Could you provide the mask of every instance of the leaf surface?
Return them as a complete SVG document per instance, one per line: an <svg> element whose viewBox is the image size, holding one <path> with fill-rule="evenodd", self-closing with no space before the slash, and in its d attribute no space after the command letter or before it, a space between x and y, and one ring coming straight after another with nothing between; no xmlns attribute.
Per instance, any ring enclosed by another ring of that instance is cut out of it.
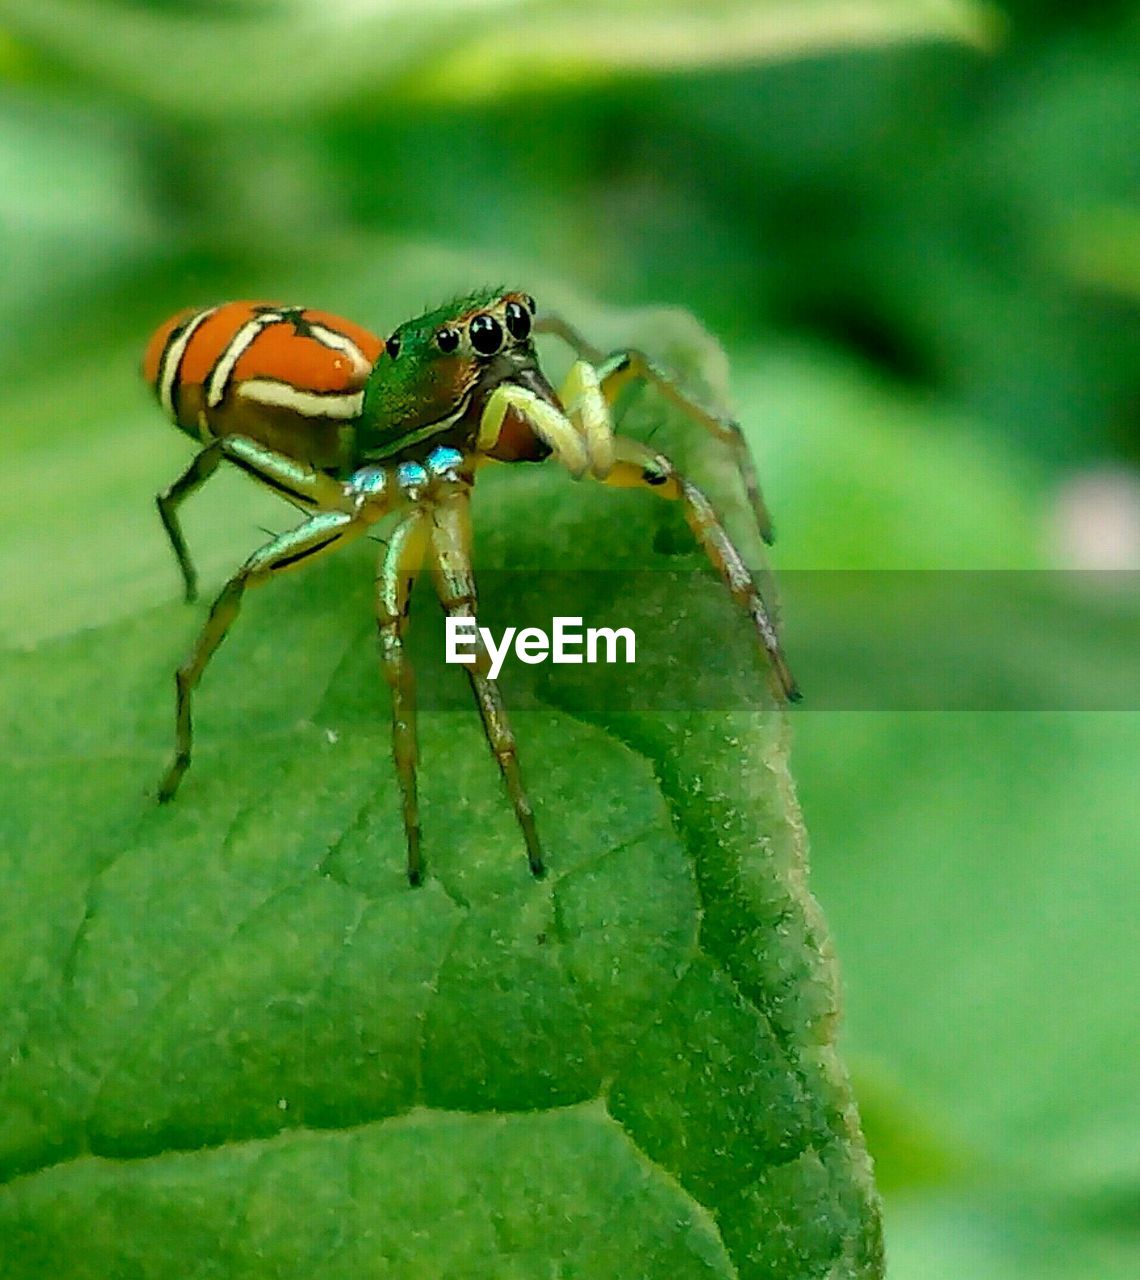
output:
<svg viewBox="0 0 1140 1280"><path fill-rule="evenodd" d="M29 64L59 65L105 90L132 96L174 116L196 119L279 117L378 94L431 101L483 98L605 80L633 72L647 73L783 59L815 51L920 39L951 39L989 46L1000 29L993 7L968 0L788 0L646 3L527 3L516 0L471 0L459 7L436 0L327 0L319 9L296 3L251 5L213 15L159 7L93 5L82 0L45 0L36 6L1 4L0 15L18 46L27 46ZM274 67L273 76L249 74L252 67Z"/></svg>
<svg viewBox="0 0 1140 1280"><path fill-rule="evenodd" d="M503 676L552 873L536 883L460 674L437 663L438 624L426 592L417 593L412 649L428 709L421 718L423 809L430 880L410 889L371 616L373 547L360 545L252 595L199 691L195 761L174 804L157 807L152 791L169 749L171 671L203 615L178 603L131 605L151 569L125 586L117 620L9 653L0 673L0 705L10 765L3 778L0 1055L10 1065L0 1084L0 1227L9 1275L448 1275L877 1276L882 1268L876 1203L844 1073L835 1056L836 992L826 935L804 883L804 836L787 769L783 712L707 707L699 651L673 653L665 671L675 711L606 705L587 681ZM576 568L601 591L621 566L684 565L691 590L663 605L716 642L753 705L766 675L746 623L691 549L677 511L645 494L574 484L551 467L489 472L475 494L484 619L504 626L516 585L539 611L558 612L550 570ZM708 394L722 396L723 359L684 317L609 315L599 327L631 331ZM662 427L744 530L741 498L719 453L643 395L628 414L631 431ZM661 599L627 601L635 627L661 624ZM175 579L156 528L151 553L170 595Z"/></svg>

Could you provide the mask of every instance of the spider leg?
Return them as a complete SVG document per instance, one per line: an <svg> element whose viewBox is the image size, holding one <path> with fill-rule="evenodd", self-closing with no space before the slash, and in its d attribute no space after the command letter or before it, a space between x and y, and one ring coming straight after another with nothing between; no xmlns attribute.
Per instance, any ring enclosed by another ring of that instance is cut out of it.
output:
<svg viewBox="0 0 1140 1280"><path fill-rule="evenodd" d="M382 667L392 697L392 749L402 794L403 817L407 846L407 873L410 884L417 885L422 881L423 868L417 786L418 742L414 671L406 656L404 648L412 588L424 558L428 537L429 517L424 508L415 508L398 525L391 536L377 581L376 608Z"/></svg>
<svg viewBox="0 0 1140 1280"><path fill-rule="evenodd" d="M547 333L559 338L576 352L580 358L592 364L595 368L599 367L605 362L606 356L602 350L590 343L582 333L559 315L555 313L544 313L534 317L533 330L537 333Z"/></svg>
<svg viewBox="0 0 1140 1280"><path fill-rule="evenodd" d="M707 496L677 470L667 457L628 437L616 436L614 440L616 460L608 475L598 478L605 484L620 487L644 487L664 498L679 501L693 535L735 600L749 615L783 694L790 701L798 701L801 696L781 649L773 620L747 566Z"/></svg>
<svg viewBox="0 0 1140 1280"><path fill-rule="evenodd" d="M477 595L471 560L472 538L468 487L453 487L441 496L435 509L430 553L434 583L443 609L449 617L469 618L476 622ZM476 626L475 661L467 669L489 746L497 762L525 841L530 869L537 878L543 876L545 868L532 808L523 784L517 758L517 745L497 683L488 675L490 659Z"/></svg>
<svg viewBox="0 0 1140 1280"><path fill-rule="evenodd" d="M175 554L184 581L184 598L187 604L197 599L197 574L188 551L177 513L178 507L213 475L222 457L221 441L214 441L196 455L183 474L165 490L156 495L156 505L165 530Z"/></svg>
<svg viewBox="0 0 1140 1280"><path fill-rule="evenodd" d="M589 453L591 474L602 483L619 487L645 487L666 498L680 501L692 533L736 601L748 612L784 697L794 702L801 697L780 647L773 620L745 562L705 493L681 474L667 457L632 439L614 434L607 388L613 389L617 375L597 374L584 358L573 365L560 396ZM547 331L578 336L569 326L548 317ZM585 355L594 351L584 342Z"/></svg>
<svg viewBox="0 0 1140 1280"><path fill-rule="evenodd" d="M227 438L224 452L266 485L294 501L315 504L325 498L343 509L318 511L300 525L277 536L253 554L227 582L213 604L190 657L176 672L176 750L174 759L160 785L158 795L160 802L171 800L190 762L192 746L191 697L208 663L238 615L246 588L259 585L282 571L334 550L362 533L389 509L384 497L358 494L323 474L245 439Z"/></svg>
<svg viewBox="0 0 1140 1280"><path fill-rule="evenodd" d="M177 512L180 505L210 479L223 459L227 459L296 505L305 508L344 509L344 491L338 483L322 473L242 436L231 436L214 440L198 453L182 475L167 489L156 496L156 504L165 530L175 553L184 582L184 599L189 603L197 599L197 574L188 551Z"/></svg>
<svg viewBox="0 0 1140 1280"><path fill-rule="evenodd" d="M540 315L535 322L535 331L556 335L596 369L602 393L607 403L612 406L623 389L634 381L647 382L683 413L729 447L748 498L758 532L765 543L771 544L774 536L770 515L762 495L752 456L740 426L735 419L711 412L684 392L676 379L656 365L642 352L635 349L623 350L607 355L587 341L582 334L558 315Z"/></svg>
<svg viewBox="0 0 1140 1280"><path fill-rule="evenodd" d="M293 459L246 437L236 435L223 438L218 442L226 459L289 502L303 510L353 511L360 503L361 493L307 464Z"/></svg>
<svg viewBox="0 0 1140 1280"><path fill-rule="evenodd" d="M190 761L192 744L191 697L211 657L225 637L239 612L245 589L262 584L278 572L333 549L364 530L368 522L345 513L318 513L298 527L276 537L252 555L227 583L214 602L190 657L177 672L176 755L159 788L159 800L165 802L172 798Z"/></svg>

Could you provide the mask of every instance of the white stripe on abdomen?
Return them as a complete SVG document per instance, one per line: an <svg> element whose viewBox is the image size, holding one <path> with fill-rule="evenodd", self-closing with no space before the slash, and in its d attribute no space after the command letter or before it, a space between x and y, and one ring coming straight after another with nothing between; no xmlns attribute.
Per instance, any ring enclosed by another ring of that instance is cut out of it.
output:
<svg viewBox="0 0 1140 1280"><path fill-rule="evenodd" d="M267 379L250 379L239 383L236 389L240 396L266 406L286 409L303 417L348 420L358 417L362 410L364 395L363 391L352 393L323 393L301 390L288 383Z"/></svg>

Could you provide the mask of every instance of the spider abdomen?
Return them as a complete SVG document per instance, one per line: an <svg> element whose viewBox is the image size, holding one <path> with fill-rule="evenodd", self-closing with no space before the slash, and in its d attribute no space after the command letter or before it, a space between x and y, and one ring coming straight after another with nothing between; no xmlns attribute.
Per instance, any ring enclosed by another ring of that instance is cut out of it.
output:
<svg viewBox="0 0 1140 1280"><path fill-rule="evenodd" d="M324 469L339 467L346 453L344 431L353 427L361 411L364 387L384 342L360 326L329 313L306 308L244 301L178 313L153 334L144 357L143 372L168 416L183 431L204 443L219 437L241 435L296 460Z"/></svg>

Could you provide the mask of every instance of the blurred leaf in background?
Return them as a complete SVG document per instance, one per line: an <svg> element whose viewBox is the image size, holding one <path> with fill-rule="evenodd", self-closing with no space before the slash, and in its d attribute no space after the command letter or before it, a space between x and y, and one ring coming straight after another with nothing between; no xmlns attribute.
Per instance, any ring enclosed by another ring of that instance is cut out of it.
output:
<svg viewBox="0 0 1140 1280"><path fill-rule="evenodd" d="M0 416L8 500L0 506L0 630L15 647L132 617L177 589L150 501L186 456L134 379L149 327L179 306L255 294L331 307L381 332L455 289L508 279L604 333L608 307L666 303L689 308L726 341L733 389L778 520L777 565L797 569L1046 569L1075 562L1066 528L1103 529L1109 490L1127 532L1140 447L1140 4L1125 0L1085 8L1024 0L993 6L934 0L687 5L272 3L10 3L0 11ZM835 930L847 994L846 1038L883 1187L891 1280L1109 1280L1136 1274L1140 1131L1132 1049L1137 1039L1137 714L1057 714L1082 669L1122 663L1135 601L1089 603L1052 580L1010 601L1042 634L1079 612L1082 646L1043 659L964 652L943 678L993 683L993 712L829 712L797 711L792 761L813 842L814 884ZM217 582L281 511L228 476L186 515L206 579ZM849 655L852 680L871 686L898 662L902 640L872 615ZM824 600L788 615L789 648L810 660L831 617ZM1001 710L1027 673L1037 713ZM1140 568L1140 548L1121 537L1111 567ZM506 535L491 516L482 528L490 554Z"/></svg>

